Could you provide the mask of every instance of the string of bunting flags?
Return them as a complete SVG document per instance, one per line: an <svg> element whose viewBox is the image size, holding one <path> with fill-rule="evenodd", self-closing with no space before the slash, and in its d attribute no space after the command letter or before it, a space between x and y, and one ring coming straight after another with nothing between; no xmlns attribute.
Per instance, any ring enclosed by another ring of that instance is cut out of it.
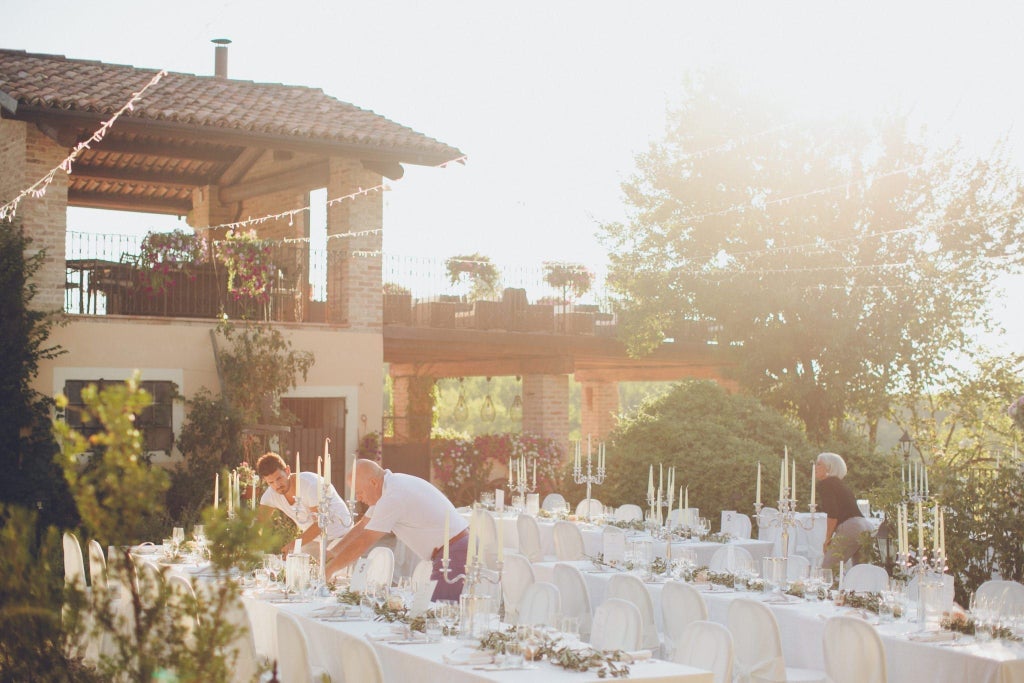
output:
<svg viewBox="0 0 1024 683"><path fill-rule="evenodd" d="M120 116L134 109L136 103L140 101L148 90L156 85L167 74L167 70L161 70L143 87L132 95L129 100L106 121L87 139L77 144L66 158L41 178L0 207L0 221L13 218L21 201L27 197L41 198L45 193L59 171L63 171L69 175L72 170L72 165L80 154L86 149L90 149L92 144L100 142Z"/></svg>

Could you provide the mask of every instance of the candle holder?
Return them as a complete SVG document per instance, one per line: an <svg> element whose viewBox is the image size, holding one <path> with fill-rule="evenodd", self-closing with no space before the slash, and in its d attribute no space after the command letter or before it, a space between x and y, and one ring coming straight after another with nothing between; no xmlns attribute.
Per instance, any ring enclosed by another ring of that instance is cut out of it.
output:
<svg viewBox="0 0 1024 683"><path fill-rule="evenodd" d="M755 518L759 528L776 527L780 528L780 540L782 547L782 558L788 559L790 529L798 528L804 531L811 531L815 525L813 515L816 511L817 505L812 502L808 504L808 509L812 516L807 525L798 518L797 501L793 496L789 487L785 486L782 490L782 497L777 501L778 513L773 519L766 519L762 518L763 505L759 502L754 502Z"/></svg>
<svg viewBox="0 0 1024 683"><path fill-rule="evenodd" d="M536 488L531 486L526 476L517 479L514 484L511 479L507 487L512 495L512 503L514 507L519 505L524 512L526 508L526 494L535 492Z"/></svg>
<svg viewBox="0 0 1024 683"><path fill-rule="evenodd" d="M317 509L314 513L301 504L301 497L296 494L295 501L292 507L296 520L301 524L314 519L320 530L316 593L320 597L327 597L330 593L326 572L327 556L327 527L336 522L340 522L346 526L351 526L351 517L348 523L338 514L330 510L326 503L329 499L331 485L321 478Z"/></svg>
<svg viewBox="0 0 1024 683"><path fill-rule="evenodd" d="M603 457L599 457L598 464L595 471L592 461L592 456L588 441L588 449L586 457L586 472L584 475L581 458L577 457L574 463L573 472L573 480L577 485L586 483L586 496L587 504L586 515L589 520L591 516L592 485L602 485L606 478L606 469ZM577 456L579 453L581 441L577 441Z"/></svg>
<svg viewBox="0 0 1024 683"><path fill-rule="evenodd" d="M441 580L450 585L463 581L463 591L459 602L466 602L462 599L467 597L471 601L484 597L477 594L480 586L486 582L497 586L498 592L498 606L497 615L500 621L504 622L506 614L502 588L503 572L503 561L499 560L496 563L496 576L489 576L483 572L487 568L477 552L472 562L467 564L463 573L450 577L450 559L441 559ZM469 616L468 623L463 623L463 627L468 628L471 636L473 635L473 628L472 619L477 612L473 611Z"/></svg>

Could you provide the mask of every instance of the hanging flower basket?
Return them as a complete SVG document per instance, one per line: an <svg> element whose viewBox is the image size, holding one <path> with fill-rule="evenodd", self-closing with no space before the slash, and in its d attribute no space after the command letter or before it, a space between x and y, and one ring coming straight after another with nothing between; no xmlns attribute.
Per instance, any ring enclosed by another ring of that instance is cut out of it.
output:
<svg viewBox="0 0 1024 683"><path fill-rule="evenodd" d="M196 276L193 265L205 261L207 250L206 240L191 231L175 230L168 233L149 231L142 240L138 262L140 280L144 291L150 294L161 294L170 290L175 285L175 278L171 273L183 273L193 281Z"/></svg>
<svg viewBox="0 0 1024 683"><path fill-rule="evenodd" d="M545 282L562 292L564 303L568 303L570 296L574 299L580 297L591 289L594 278L593 273L581 264L554 262L544 262L543 267L545 272L544 277Z"/></svg>
<svg viewBox="0 0 1024 683"><path fill-rule="evenodd" d="M228 269L228 290L235 300L248 299L261 304L269 303L270 289L273 278L274 270L271 260L272 242L259 239L255 231L245 233L229 233L226 239L217 243L217 258Z"/></svg>

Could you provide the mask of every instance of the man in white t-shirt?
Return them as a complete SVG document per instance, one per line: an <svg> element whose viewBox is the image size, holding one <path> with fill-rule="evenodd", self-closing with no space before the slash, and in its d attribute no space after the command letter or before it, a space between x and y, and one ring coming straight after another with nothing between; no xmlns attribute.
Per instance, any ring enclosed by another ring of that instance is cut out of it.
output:
<svg viewBox="0 0 1024 683"><path fill-rule="evenodd" d="M450 553L449 576L455 576L464 573L468 541L468 522L458 514L450 501L435 487L427 481L411 475L391 473L370 460L357 460L356 465L356 498L370 506L366 513L336 548L327 566L328 576L353 563L384 535L392 533L422 559L430 559L433 563L432 579L437 580L432 600L457 600L462 590L462 581L449 584L441 576L445 529L447 520Z"/></svg>
<svg viewBox="0 0 1024 683"><path fill-rule="evenodd" d="M304 552L316 555L319 551L318 542L321 531L316 518L323 479L313 472L302 472L297 476L291 473L290 469L278 454L270 452L260 457L256 465L256 470L268 487L260 499L259 519L268 521L273 509L279 510L295 522L301 531L301 543ZM348 508L332 484L328 489L326 507L330 514L326 530L329 549L352 528L352 519ZM281 548L284 555L294 551L294 542L290 541ZM297 516L295 504L297 497L300 503Z"/></svg>

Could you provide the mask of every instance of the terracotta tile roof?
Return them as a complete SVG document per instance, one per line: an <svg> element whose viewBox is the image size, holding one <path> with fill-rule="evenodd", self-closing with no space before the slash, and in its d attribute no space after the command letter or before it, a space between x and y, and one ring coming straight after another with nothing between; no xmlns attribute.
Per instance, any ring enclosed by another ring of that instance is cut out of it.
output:
<svg viewBox="0 0 1024 683"><path fill-rule="evenodd" d="M408 155L413 163L440 163L463 155L459 150L367 110L336 99L315 88L236 80L180 73L168 73L146 96L130 115L137 119L173 122L205 128L233 129L261 134L357 145ZM0 90L23 105L108 115L118 109L156 74L158 70L14 50L0 49Z"/></svg>

